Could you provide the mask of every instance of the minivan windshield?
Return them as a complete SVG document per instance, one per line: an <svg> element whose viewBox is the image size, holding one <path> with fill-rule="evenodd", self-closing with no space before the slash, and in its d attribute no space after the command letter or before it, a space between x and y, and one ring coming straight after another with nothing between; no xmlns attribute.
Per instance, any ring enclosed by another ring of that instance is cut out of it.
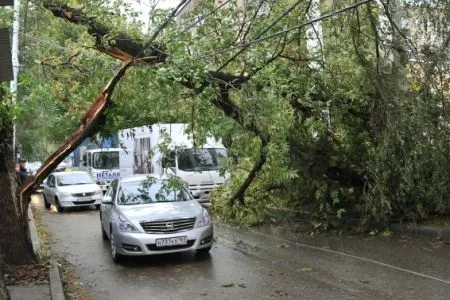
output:
<svg viewBox="0 0 450 300"><path fill-rule="evenodd" d="M57 185L60 186L76 185L87 184L93 184L93 181L89 175L90 174L84 173L78 173L74 174L60 175L56 177Z"/></svg>
<svg viewBox="0 0 450 300"><path fill-rule="evenodd" d="M146 179L140 181L124 182L120 185L119 192L119 196L117 200L117 205L135 205L162 202L178 202L191 200L191 198L187 192L182 186L176 187L171 185L167 180Z"/></svg>
<svg viewBox="0 0 450 300"><path fill-rule="evenodd" d="M181 152L178 156L178 169L185 171L203 171L218 170L226 165L227 161L227 154L226 149L222 148L205 148L203 149L186 149Z"/></svg>
<svg viewBox="0 0 450 300"><path fill-rule="evenodd" d="M93 168L98 169L105 169L109 170L114 169L118 169L120 165L119 160L119 152L117 151L104 151L102 152L97 152L93 153Z"/></svg>

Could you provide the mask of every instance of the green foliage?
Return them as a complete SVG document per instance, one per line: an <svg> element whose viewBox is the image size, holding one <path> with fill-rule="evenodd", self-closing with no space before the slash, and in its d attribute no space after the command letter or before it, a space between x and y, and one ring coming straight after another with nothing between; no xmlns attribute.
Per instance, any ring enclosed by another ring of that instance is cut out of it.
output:
<svg viewBox="0 0 450 300"><path fill-rule="evenodd" d="M270 5L255 15L256 4L249 4L245 10L233 4L217 11L189 30L184 29L214 9L214 0L204 1L178 21L170 22L156 41L166 46L167 61L150 67L140 64L130 69L115 91L102 134L106 136L119 129L158 123L184 122L189 124L189 131L199 145L209 133L223 141L229 151L229 162L222 172L231 175L226 184L213 193L213 209L219 218L241 224L257 224L268 221L266 206L309 210L313 215L313 230L323 230L338 225L341 219L348 217L383 220L418 220L449 212L449 166L448 82L447 44L440 49L429 47L420 54L426 63L401 65L398 52L391 48L392 27L380 25L383 9L374 5L363 6L322 22L324 44L318 51L308 52L305 28L254 44L227 65L222 67L240 49L241 44L258 37L270 24L274 25L265 35L306 21L304 10L308 1L277 23L272 23L294 2L289 0L268 1ZM40 6L29 6L26 31L21 39L22 57L19 97L14 113L17 123L19 141L27 158L43 159L70 134L83 114L118 67L116 61L91 49L93 40L84 27L72 25L55 18ZM119 31L144 42L167 16L167 11L157 10L150 17L148 29L142 31L142 22L124 1L75 1L65 1L109 27L111 32L100 41L107 47ZM242 124L238 124L222 112L216 103L218 94L217 81L210 84L200 92L186 87L183 83L190 82L195 89L202 87L209 73L220 68L230 74L248 74L260 70L246 85L230 91L230 100L238 106ZM449 3L445 0L407 10L439 25L435 31L444 39L448 35ZM243 203L230 204L229 200L245 179L261 156L261 150L267 161L246 192ZM330 7L323 1L322 12L331 11L354 3L354 1L334 1ZM271 139L264 149L260 138L247 128L253 126ZM268 60L283 48L282 55L268 65ZM433 19L433 5L439 6L440 16ZM250 21L255 14L251 27L239 27L244 20ZM392 44L407 48L404 41L394 40ZM0 10L1 15L10 18L10 11Z"/></svg>

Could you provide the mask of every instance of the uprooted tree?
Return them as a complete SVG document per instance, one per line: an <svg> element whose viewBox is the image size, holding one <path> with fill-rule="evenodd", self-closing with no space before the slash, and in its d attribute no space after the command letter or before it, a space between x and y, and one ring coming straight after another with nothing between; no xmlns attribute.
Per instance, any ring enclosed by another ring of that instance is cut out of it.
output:
<svg viewBox="0 0 450 300"><path fill-rule="evenodd" d="M71 126L57 136L69 136L67 142L49 157L33 178L19 189L17 201L4 196L6 207L17 205L23 208L4 230L16 231L14 237L26 246L26 210L31 192L47 174L86 138L98 132L171 120L188 122L199 139L208 131L221 137L236 160L229 165L233 183L214 198L216 211L227 219L255 223L264 220L265 205L288 207L308 207L314 213L316 225L325 227L332 218L354 213L369 218L385 219L393 216L411 218L424 216L432 212L448 211L448 200L442 196L447 188L448 174L444 176L443 166L448 165L444 149L446 129L440 119L446 119L446 110L438 111L437 106L425 105L423 99L446 106L447 95L441 93L446 71L439 63L440 54L448 48L448 40L444 40L425 61L411 40L412 35L397 26L398 7L372 1L331 1L323 5L321 18L315 20L308 15L312 1L260 1L240 8L233 0L214 5L214 1L206 1L175 22L185 1L171 12L153 10L148 34L143 34L130 19L121 17L123 10L113 11L106 1L80 1L78 7L54 1L35 1L35 14L51 13L57 18L77 25L78 31L68 28L54 44L63 43L64 52L39 53L31 63L38 61L39 72L29 72L29 79L38 74L40 91L32 84L24 84L30 103L40 96L54 97L54 104L63 115ZM90 67L100 65L102 70L117 68L112 61L102 61L92 55L94 49L124 63L91 105L88 97L93 93ZM323 37L314 51L308 48L307 28L322 19ZM5 178L10 181L11 198L15 188L9 177L10 165L5 165ZM76 125L76 116L82 116L81 124L73 134L68 134ZM23 258L25 254L11 250L6 256ZM436 22L446 23L447 8ZM421 56L414 65L406 62L417 54ZM42 88L44 81L51 82L51 92ZM434 197L433 203L423 204L424 197ZM76 45L90 43L90 51ZM71 79L61 84L60 74ZM76 48L68 55L67 45ZM422 177L429 181L420 183Z"/></svg>

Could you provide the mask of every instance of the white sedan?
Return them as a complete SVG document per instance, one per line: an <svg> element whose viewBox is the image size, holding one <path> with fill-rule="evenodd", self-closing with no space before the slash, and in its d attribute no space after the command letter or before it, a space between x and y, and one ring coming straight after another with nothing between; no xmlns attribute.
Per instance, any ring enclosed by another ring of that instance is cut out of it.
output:
<svg viewBox="0 0 450 300"><path fill-rule="evenodd" d="M51 204L55 205L58 212L62 212L67 207L74 207L95 205L99 209L103 195L101 188L95 183L87 172L79 171L71 171L69 172L55 172L50 174L44 184L44 202L46 208L50 208Z"/></svg>

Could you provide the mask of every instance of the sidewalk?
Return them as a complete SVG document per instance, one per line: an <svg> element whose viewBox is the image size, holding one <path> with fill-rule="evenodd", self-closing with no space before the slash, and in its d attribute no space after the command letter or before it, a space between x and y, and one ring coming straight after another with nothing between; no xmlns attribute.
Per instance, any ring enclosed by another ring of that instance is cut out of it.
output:
<svg viewBox="0 0 450 300"><path fill-rule="evenodd" d="M25 278L16 282L11 278L6 278L6 284L12 300L42 300L46 299L61 300L65 300L58 265L54 262L50 262L50 268L41 265L29 266L19 266L16 268L24 270L19 271ZM30 234L33 246L33 250L36 256L39 257L40 243L32 210L30 204L28 212L28 215ZM47 278L43 280L42 272L48 272Z"/></svg>

